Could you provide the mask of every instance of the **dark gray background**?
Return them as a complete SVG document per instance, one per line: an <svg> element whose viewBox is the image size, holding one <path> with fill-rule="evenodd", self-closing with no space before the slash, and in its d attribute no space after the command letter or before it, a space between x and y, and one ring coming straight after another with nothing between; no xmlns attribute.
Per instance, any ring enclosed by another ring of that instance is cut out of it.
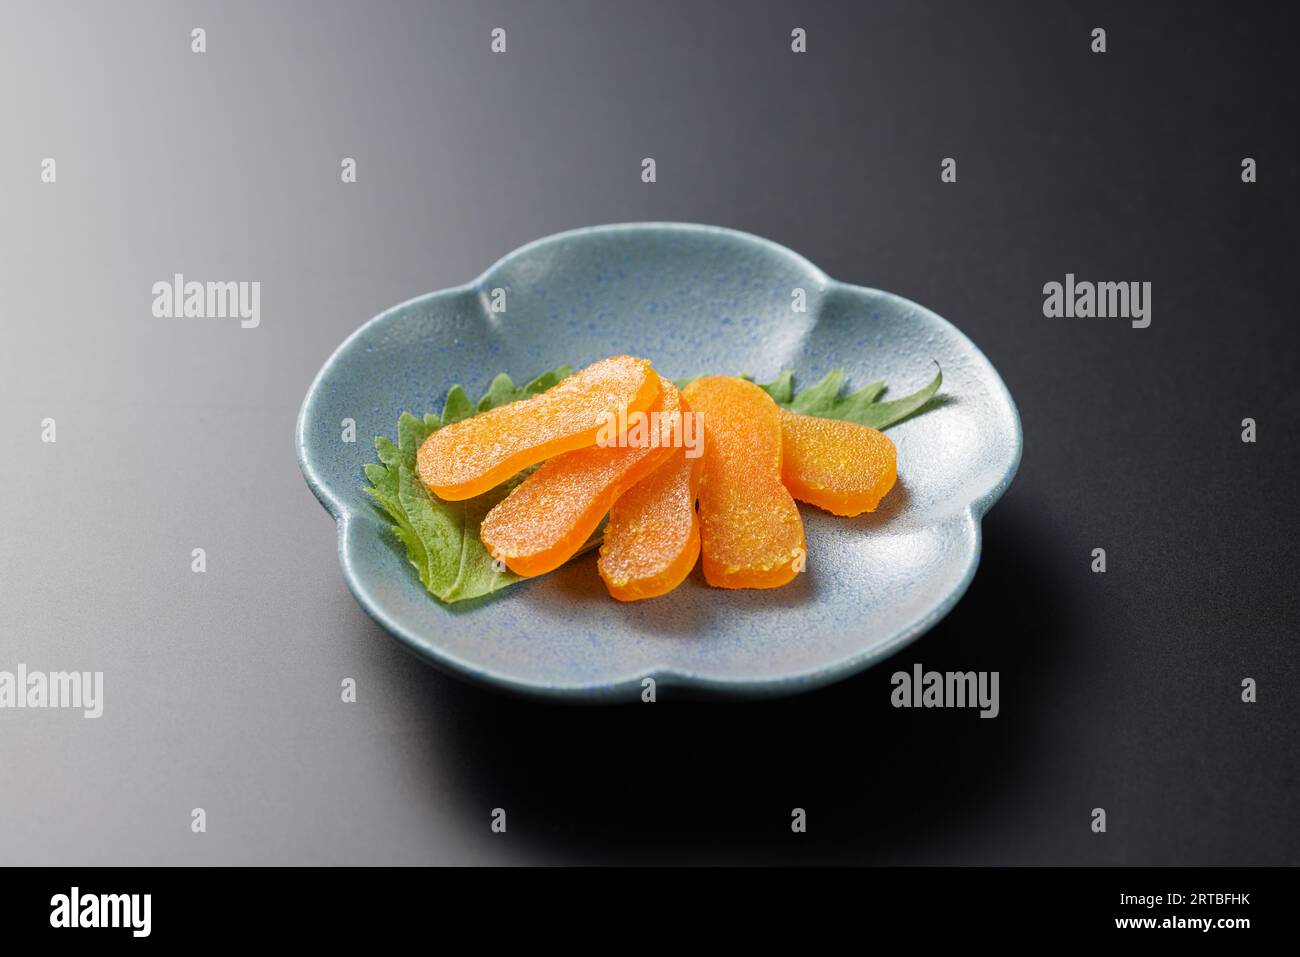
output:
<svg viewBox="0 0 1300 957"><path fill-rule="evenodd" d="M96 722L59 711L0 711L0 863L435 863L817 860L898 863L1297 863L1297 416L1297 23L1277 5L814 3L42 3L0 10L0 208L2 499L0 668L104 670L106 714ZM351 600L336 564L334 526L301 481L292 448L295 413L314 372L346 334L389 304L470 278L520 243L573 226L651 218L736 226L793 247L837 278L900 292L950 318L989 355L1020 405L1026 448L1018 480L986 520L984 559L968 595L946 621L887 665L816 695L771 703L567 708L508 699L445 676L403 652ZM913 664L1001 671L1001 717L890 709L889 672ZM178 271L191 278L261 281L262 325L153 319L150 286ZM1153 325L1043 318L1041 286L1070 271L1084 279L1152 281ZM341 157L359 160L359 184L339 183ZM1108 28L1109 53L1089 53L1091 27ZM789 833L793 806L808 809L809 834ZM939 183L942 157L958 158L958 184ZM508 53L488 53L493 26L508 29ZM1240 183L1241 157L1258 159L1259 183ZM809 53L788 51L793 26L808 29ZM1259 420L1258 444L1239 442L1242 417ZM494 806L509 811L507 835L488 832ZM1108 549L1109 573L1090 574L1089 552ZM1258 679L1259 703L1238 700L1243 676ZM58 159L58 184L39 183L44 156ZM58 444L39 442L43 417L58 419ZM358 703L339 702L341 678L358 680ZM1107 808L1109 832L1090 833L1090 810ZM189 52L193 26L207 28L208 53ZM642 157L657 158L658 183L640 183ZM194 806L207 809L208 834L189 832ZM208 574L190 573L193 547L207 549Z"/></svg>

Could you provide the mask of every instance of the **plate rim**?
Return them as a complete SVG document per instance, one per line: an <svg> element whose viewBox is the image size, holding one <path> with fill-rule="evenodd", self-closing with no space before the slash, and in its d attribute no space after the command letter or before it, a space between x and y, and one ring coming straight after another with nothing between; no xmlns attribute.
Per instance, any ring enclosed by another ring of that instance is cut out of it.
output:
<svg viewBox="0 0 1300 957"><path fill-rule="evenodd" d="M972 582L982 554L982 519L1015 479L1023 455L1023 432L1018 408L996 367L970 338L942 315L897 293L835 280L804 256L772 240L729 227L686 222L650 221L602 224L571 229L537 238L506 253L469 282L416 295L385 309L364 322L335 348L312 379L299 410L294 433L298 464L308 487L335 521L339 561L347 587L363 610L406 650L454 677L526 697L598 703L631 700L643 687L644 679L653 678L657 687L698 691L714 697L750 698L779 697L814 690L858 674L902 649L930 630L956 606ZM330 490L310 462L306 431L307 415L339 357L373 325L416 304L478 292L495 272L516 257L574 238L613 232L691 232L716 235L762 248L787 259L816 278L827 292L840 288L868 293L929 315L964 340L987 365L1011 415L1014 432L1010 462L995 485L954 515L963 516L972 528L973 544L961 579L928 614L875 647L802 672L771 678L703 676L669 666L657 666L608 682L555 683L525 680L475 665L444 649L389 615L365 588L346 550L356 517Z"/></svg>

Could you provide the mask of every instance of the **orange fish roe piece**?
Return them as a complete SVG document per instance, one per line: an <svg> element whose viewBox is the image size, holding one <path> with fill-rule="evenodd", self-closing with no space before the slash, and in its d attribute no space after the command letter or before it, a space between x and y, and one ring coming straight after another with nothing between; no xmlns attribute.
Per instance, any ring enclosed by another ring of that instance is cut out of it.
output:
<svg viewBox="0 0 1300 957"><path fill-rule="evenodd" d="M896 449L893 442L881 432L853 422L816 417L781 410L782 448L782 481L794 497L842 516L854 516L873 510L896 483Z"/></svg>
<svg viewBox="0 0 1300 957"><path fill-rule="evenodd" d="M648 361L626 355L600 360L568 377L544 393L492 409L439 429L428 436L416 455L418 477L433 494L447 501L465 500L485 492L529 466L559 454L593 445L606 418L647 410L659 393L659 380Z"/></svg>
<svg viewBox="0 0 1300 957"><path fill-rule="evenodd" d="M537 576L555 569L572 557L587 541L618 498L661 465L673 451L672 445L681 428L679 396L670 381L659 381L659 397L645 414L651 428L642 428L635 448L621 444L589 446L550 458L486 514L479 533L489 553L519 575ZM637 414L628 416L628 432L618 433L617 442L622 443L637 432Z"/></svg>
<svg viewBox="0 0 1300 957"><path fill-rule="evenodd" d="M780 409L768 394L751 382L738 378L718 376L695 380L683 392L692 409L701 415L704 440L704 465L699 500L703 574L711 586L730 588L770 588L789 583L802 568L806 553L803 526L795 502L781 481L781 446Z"/></svg>
<svg viewBox="0 0 1300 957"><path fill-rule="evenodd" d="M673 448L667 461L614 502L606 528L597 568L611 596L621 601L632 601L660 596L676 588L688 575L698 559L700 548L700 533L695 507L702 470L703 457L687 458L684 448Z"/></svg>

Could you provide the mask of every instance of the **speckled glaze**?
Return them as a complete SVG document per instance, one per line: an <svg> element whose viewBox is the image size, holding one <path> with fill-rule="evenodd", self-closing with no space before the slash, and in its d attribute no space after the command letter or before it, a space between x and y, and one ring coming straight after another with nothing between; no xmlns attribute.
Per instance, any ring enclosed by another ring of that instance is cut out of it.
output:
<svg viewBox="0 0 1300 957"><path fill-rule="evenodd" d="M304 399L297 428L298 459L308 485L336 520L344 578L364 610L412 651L458 675L515 692L580 700L631 700L652 675L660 688L753 697L801 692L851 675L892 654L930 628L955 605L972 579L980 554L980 519L1013 479L1021 455L1021 429L1015 405L993 366L957 328L927 309L893 294L835 282L802 257L774 243L729 229L685 224L653 223L595 227L550 236L509 254L468 285L425 295L394 307L361 326L325 363ZM941 406L889 429L898 449L899 482L874 513L847 520L801 504L808 544L808 571L787 587L764 591L728 591L706 587L698 569L669 596L627 605L608 598L591 553L549 575L513 586L488 598L446 607L426 593L385 521L363 492L363 464L374 459L370 436L393 435L400 411L439 411L447 388L459 382L477 396L500 370L521 381L566 362L575 368L619 352L648 357L660 373L675 379L703 373L751 373L763 382L789 367L806 386L834 368L846 368L850 388L886 378L889 398L907 394L930 380L937 360L944 372ZM493 288L505 288L509 310L493 314L487 304ZM342 443L340 422L355 419L358 442ZM793 288L807 290L807 312L791 310Z"/></svg>

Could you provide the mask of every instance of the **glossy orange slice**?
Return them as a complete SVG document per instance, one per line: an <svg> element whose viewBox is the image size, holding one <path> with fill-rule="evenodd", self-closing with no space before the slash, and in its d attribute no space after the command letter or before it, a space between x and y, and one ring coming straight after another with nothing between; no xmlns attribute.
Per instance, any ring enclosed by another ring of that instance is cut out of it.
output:
<svg viewBox="0 0 1300 957"><path fill-rule="evenodd" d="M622 601L633 601L660 596L676 588L687 576L697 561L700 549L699 526L695 508L703 462L702 457L688 458L684 448L674 448L666 461L614 502L605 531L597 568L611 596Z"/></svg>
<svg viewBox="0 0 1300 957"><path fill-rule="evenodd" d="M782 481L793 497L842 516L854 516L873 510L896 483L896 449L892 441L881 432L852 422L815 417L781 410L782 448Z"/></svg>
<svg viewBox="0 0 1300 957"><path fill-rule="evenodd" d="M439 429L429 435L417 453L417 471L422 482L435 496L450 501L469 499L497 485L531 465L568 451L593 445L603 425L611 419L647 410L659 393L659 380L648 361L624 355L598 361L571 375L542 394L494 408Z"/></svg>
<svg viewBox="0 0 1300 957"><path fill-rule="evenodd" d="M690 407L702 417L704 463L699 503L703 574L712 586L731 588L772 588L788 583L803 569L806 553L803 526L795 502L781 480L782 445L779 408L768 394L747 380L721 376L698 379L683 390Z"/></svg>
<svg viewBox="0 0 1300 957"><path fill-rule="evenodd" d="M637 445L594 445L555 456L522 481L509 495L488 512L481 525L481 538L488 552L520 576L537 576L555 569L572 557L587 541L618 498L661 465L673 451L674 433L680 430L680 408L677 390L665 380L653 405L642 416L653 428L640 427L640 438L632 439L638 429L636 413L628 417L628 430L614 437L614 441L637 441Z"/></svg>

